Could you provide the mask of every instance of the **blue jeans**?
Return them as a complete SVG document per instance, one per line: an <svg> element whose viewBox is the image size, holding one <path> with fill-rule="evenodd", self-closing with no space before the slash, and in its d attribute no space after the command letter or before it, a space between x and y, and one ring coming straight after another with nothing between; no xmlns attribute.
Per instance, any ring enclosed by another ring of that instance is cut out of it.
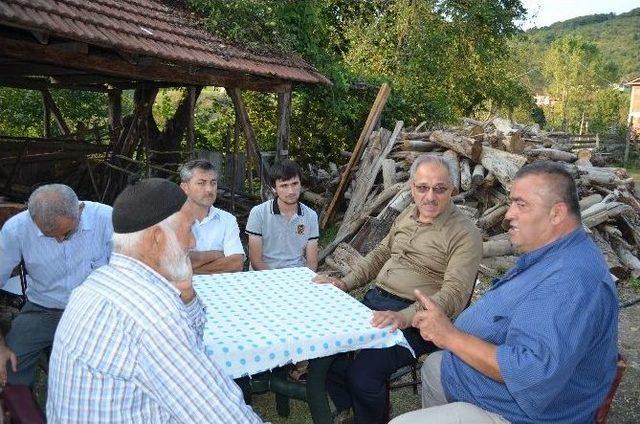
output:
<svg viewBox="0 0 640 424"><path fill-rule="evenodd" d="M386 401L386 381L397 370L402 367L413 363L415 359L408 349L397 345L388 348L378 349L363 349L357 353L354 359L350 360L347 355L340 356L334 363L328 374L327 383L327 389L337 409L342 410L353 406L356 423L373 424L382 422ZM374 288L366 292L363 303L372 310L382 310L400 311L414 302L407 300L401 300L383 296L377 289ZM417 329L410 327L402 331L405 337L417 356L437 350L433 344L422 339Z"/></svg>
<svg viewBox="0 0 640 424"><path fill-rule="evenodd" d="M17 372L13 373L10 365L7 365L8 380L9 384L19 384L32 386L34 382L36 364L41 353L51 348L57 326L64 310L46 308L27 301L11 324L11 329L7 335L6 342L10 349L16 354L18 361Z"/></svg>

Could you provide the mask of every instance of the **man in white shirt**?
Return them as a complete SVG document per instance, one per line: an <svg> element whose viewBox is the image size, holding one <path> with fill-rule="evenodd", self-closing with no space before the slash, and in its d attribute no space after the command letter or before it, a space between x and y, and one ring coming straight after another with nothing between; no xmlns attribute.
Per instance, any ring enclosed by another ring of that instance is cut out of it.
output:
<svg viewBox="0 0 640 424"><path fill-rule="evenodd" d="M31 195L28 202L28 211L23 211L7 221L0 231L0 287L6 283L13 269L23 260L29 277L29 283L26 293L28 300L13 321L5 343L0 335L0 383L33 385L34 371L40 353L51 346L58 323L72 290L81 284L92 271L108 263L112 248L111 239L113 231L111 220L112 207L94 202L80 202L71 187L60 184L50 184L38 188ZM7 373L6 367L8 362L12 363Z"/></svg>
<svg viewBox="0 0 640 424"><path fill-rule="evenodd" d="M218 174L212 163L203 159L197 159L186 163L180 168L181 187L187 195L190 203L194 210L196 220L192 228L193 233L196 239L196 247L190 254L194 274L205 274L243 271L244 252L239 235L239 229L236 218L229 213L213 206L216 199Z"/></svg>

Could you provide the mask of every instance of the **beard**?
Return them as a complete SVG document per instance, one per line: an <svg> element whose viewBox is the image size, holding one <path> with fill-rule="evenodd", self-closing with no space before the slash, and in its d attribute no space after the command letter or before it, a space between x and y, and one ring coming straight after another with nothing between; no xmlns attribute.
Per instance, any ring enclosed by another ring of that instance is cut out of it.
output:
<svg viewBox="0 0 640 424"><path fill-rule="evenodd" d="M182 249L175 233L172 229L168 229L164 228L167 242L164 254L160 261L161 274L170 281L183 281L191 278L192 274L192 268L188 253Z"/></svg>

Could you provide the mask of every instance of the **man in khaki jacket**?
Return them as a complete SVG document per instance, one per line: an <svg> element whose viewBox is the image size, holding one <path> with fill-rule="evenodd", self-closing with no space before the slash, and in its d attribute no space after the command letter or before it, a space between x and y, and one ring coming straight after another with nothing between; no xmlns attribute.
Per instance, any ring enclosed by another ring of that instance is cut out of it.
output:
<svg viewBox="0 0 640 424"><path fill-rule="evenodd" d="M413 318L420 306L414 295L415 288L426 294L453 319L460 313L470 298L482 253L482 241L480 233L473 223L460 212L452 202L451 197L455 189L448 162L439 156L423 155L415 160L410 172L411 193L415 204L410 206L397 218L386 238L342 279L319 275L313 280L319 283L330 283L343 290L348 291L374 281L375 286L366 293L363 303L374 311L372 325L379 328L389 327L394 331L400 328L417 356L435 350L435 345L423 340L416 329L410 327ZM377 423L382 422L386 397L385 382L392 373L415 360L410 351L400 345L388 348L361 350L353 361L344 366L333 366L328 381L328 390L339 412L353 407L357 423Z"/></svg>

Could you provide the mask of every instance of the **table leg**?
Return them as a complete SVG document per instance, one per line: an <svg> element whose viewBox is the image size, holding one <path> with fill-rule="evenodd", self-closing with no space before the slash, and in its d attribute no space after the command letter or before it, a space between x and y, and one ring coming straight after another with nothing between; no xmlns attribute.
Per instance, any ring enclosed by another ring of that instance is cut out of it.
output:
<svg viewBox="0 0 640 424"><path fill-rule="evenodd" d="M279 416L284 417L289 417L290 413L290 396L279 391L275 391L276 406L276 410ZM276 379L280 381L287 381L288 367L284 366L273 370L273 377L272 381Z"/></svg>
<svg viewBox="0 0 640 424"><path fill-rule="evenodd" d="M332 421L332 416L329 405L328 398L326 391L326 381L327 373L336 356L331 356L310 360L309 365L306 388L307 400L313 420L315 424L330 424Z"/></svg>

